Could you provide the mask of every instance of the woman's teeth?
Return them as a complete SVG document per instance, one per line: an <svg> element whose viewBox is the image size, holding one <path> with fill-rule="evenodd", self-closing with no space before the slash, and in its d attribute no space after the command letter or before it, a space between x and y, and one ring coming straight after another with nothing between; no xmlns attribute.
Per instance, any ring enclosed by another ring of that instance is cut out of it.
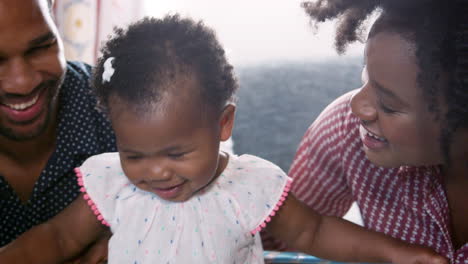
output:
<svg viewBox="0 0 468 264"><path fill-rule="evenodd" d="M7 106L15 110L21 111L24 110L33 105L36 103L39 97L39 94L38 94L28 102L17 104L4 104Z"/></svg>
<svg viewBox="0 0 468 264"><path fill-rule="evenodd" d="M374 139L375 139L382 142L386 142L386 139L376 136L376 135L369 132L367 132L367 135L373 138Z"/></svg>

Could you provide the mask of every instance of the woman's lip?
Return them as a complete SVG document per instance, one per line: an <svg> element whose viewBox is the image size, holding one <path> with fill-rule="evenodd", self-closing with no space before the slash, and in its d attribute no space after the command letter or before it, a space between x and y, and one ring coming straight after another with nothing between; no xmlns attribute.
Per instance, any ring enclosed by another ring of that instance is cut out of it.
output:
<svg viewBox="0 0 468 264"><path fill-rule="evenodd" d="M386 141L384 142L388 141L383 137L379 135L378 134L373 132L364 126L362 125L359 127L361 127L368 133L372 135L370 136L373 136L382 141Z"/></svg>
<svg viewBox="0 0 468 264"><path fill-rule="evenodd" d="M381 150L387 147L388 143L389 142L385 140L383 141L375 138L368 134L373 132L370 132L362 126L360 126L359 133L360 131L360 136L361 140L366 148L372 150Z"/></svg>

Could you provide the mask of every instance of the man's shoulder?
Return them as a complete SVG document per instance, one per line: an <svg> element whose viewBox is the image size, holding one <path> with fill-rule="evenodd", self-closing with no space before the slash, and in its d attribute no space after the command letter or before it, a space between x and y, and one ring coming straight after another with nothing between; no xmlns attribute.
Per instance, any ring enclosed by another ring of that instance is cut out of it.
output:
<svg viewBox="0 0 468 264"><path fill-rule="evenodd" d="M82 62L73 62L67 62L67 73L60 92L60 105L58 118L59 126L59 132L65 134L73 133L75 136L63 142L69 146L71 140L76 141L79 146L83 142L95 141L90 145L105 146L101 149L108 151L115 151L115 139L109 122L102 112L98 111L96 107L97 100L91 89L90 80L92 72L92 67ZM94 151L90 151L86 153L97 153Z"/></svg>
<svg viewBox="0 0 468 264"><path fill-rule="evenodd" d="M94 69L90 65L83 62L75 61L67 61L65 78L62 85L62 90L77 89L81 89L90 90L91 88L92 69Z"/></svg>
<svg viewBox="0 0 468 264"><path fill-rule="evenodd" d="M88 80L91 78L92 70L92 66L86 63L78 61L67 61L67 75L70 75L77 78L82 78Z"/></svg>
<svg viewBox="0 0 468 264"><path fill-rule="evenodd" d="M80 98L81 101L85 101L89 104L95 104L95 99L91 92L92 66L83 62L75 61L67 61L66 73L65 78L62 84L61 88L62 100L66 102L67 104L75 100L75 98Z"/></svg>

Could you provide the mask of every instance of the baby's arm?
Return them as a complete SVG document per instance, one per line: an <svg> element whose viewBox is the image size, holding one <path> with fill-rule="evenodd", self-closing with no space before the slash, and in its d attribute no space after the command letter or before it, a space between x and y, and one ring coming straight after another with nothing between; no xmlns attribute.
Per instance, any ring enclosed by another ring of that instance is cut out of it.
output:
<svg viewBox="0 0 468 264"><path fill-rule="evenodd" d="M44 223L30 229L8 245L0 249L0 263L14 263L18 264L27 263L33 263L37 264L44 263L60 263L80 253L85 247L98 238L101 232L108 229L99 222L81 194L77 199L61 212L50 220Z"/></svg>
<svg viewBox="0 0 468 264"><path fill-rule="evenodd" d="M329 217L320 215L302 203L290 194L277 213L267 225L266 229L274 235L284 241L293 248L298 250L321 258L339 261L366 262L416 263L447 263L446 259L437 255L432 251L426 248L405 243L386 235L368 230L345 220L334 217Z"/></svg>

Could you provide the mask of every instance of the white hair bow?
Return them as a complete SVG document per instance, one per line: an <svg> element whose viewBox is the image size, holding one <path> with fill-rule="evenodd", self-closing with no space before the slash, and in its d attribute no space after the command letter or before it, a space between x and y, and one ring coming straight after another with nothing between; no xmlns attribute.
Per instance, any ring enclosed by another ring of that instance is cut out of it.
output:
<svg viewBox="0 0 468 264"><path fill-rule="evenodd" d="M104 63L104 70L102 76L102 83L109 82L111 78L115 71L115 70L112 65L112 61L114 60L114 57L109 57Z"/></svg>

